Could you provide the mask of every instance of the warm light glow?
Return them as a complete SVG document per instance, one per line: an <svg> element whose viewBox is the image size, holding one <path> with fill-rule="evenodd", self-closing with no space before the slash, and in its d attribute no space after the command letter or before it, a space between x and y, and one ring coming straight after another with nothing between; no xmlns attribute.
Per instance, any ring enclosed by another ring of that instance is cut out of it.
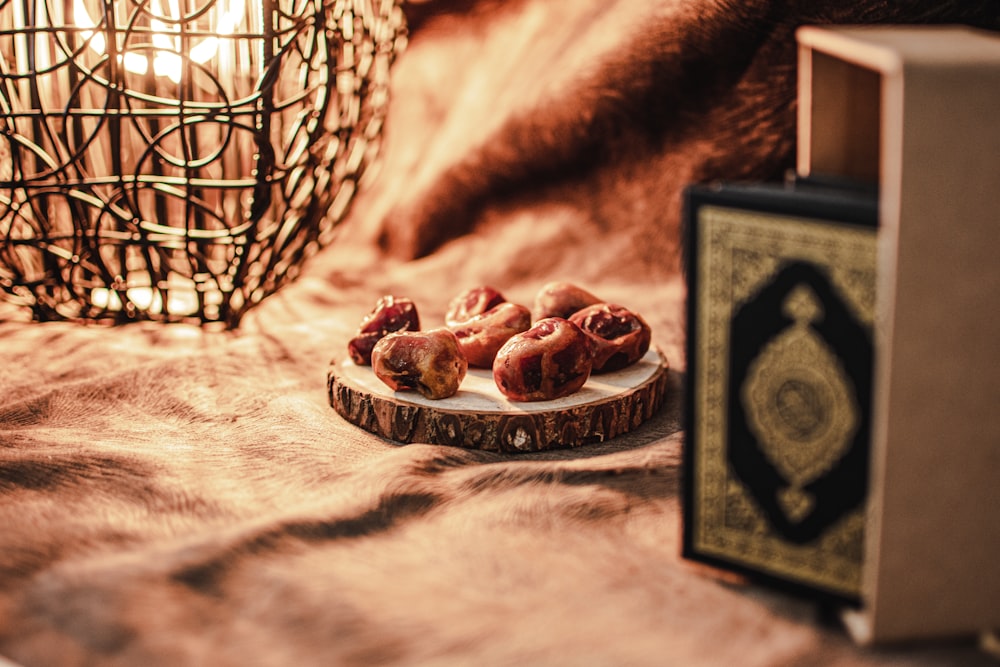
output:
<svg viewBox="0 0 1000 667"><path fill-rule="evenodd" d="M148 287L131 287L126 290L126 299L138 310L156 314L165 312L176 316L192 315L198 312L199 307L198 292L189 284L169 288L165 311L161 291ZM98 308L116 312L124 308L118 292L107 288L94 288L91 292L91 304ZM222 301L222 294L217 290L211 290L204 293L206 305L217 307Z"/></svg>
<svg viewBox="0 0 1000 667"><path fill-rule="evenodd" d="M162 312L162 301L159 297L159 293L155 292L149 287L142 288L128 288L126 298L140 310L147 311L153 310L154 297L156 301L154 312ZM122 311L122 303L118 293L106 288L95 288L91 295L91 302L96 307L113 311Z"/></svg>
<svg viewBox="0 0 1000 667"><path fill-rule="evenodd" d="M157 18L151 18L152 44L156 51L152 63L154 75L166 77L175 83L180 82L185 62L181 55L180 38L171 34L179 32L175 23L183 17L177 0L168 0L169 13L165 13L159 0L150 0L151 15L166 18L169 23ZM234 33L245 13L245 0L217 0L216 7L220 16L212 30L217 36L208 36L192 46L187 55L190 60L198 64L206 64L219 52L220 38ZM94 52L104 55L107 47L104 35L96 31L97 25L90 15L83 0L74 0L74 15L77 26L84 29L81 34ZM149 59L143 54L127 51L119 56L124 68L133 73L143 75L149 71Z"/></svg>

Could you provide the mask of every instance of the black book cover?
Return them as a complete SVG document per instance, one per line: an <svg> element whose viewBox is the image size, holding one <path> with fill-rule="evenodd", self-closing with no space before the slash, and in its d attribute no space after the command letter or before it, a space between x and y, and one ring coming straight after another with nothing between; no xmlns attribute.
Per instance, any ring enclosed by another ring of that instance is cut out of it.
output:
<svg viewBox="0 0 1000 667"><path fill-rule="evenodd" d="M683 556L839 601L857 602L860 590L871 413L877 217L877 196L870 188L802 181L785 185L739 185L690 186L685 194L685 269L688 288L686 417Z"/></svg>

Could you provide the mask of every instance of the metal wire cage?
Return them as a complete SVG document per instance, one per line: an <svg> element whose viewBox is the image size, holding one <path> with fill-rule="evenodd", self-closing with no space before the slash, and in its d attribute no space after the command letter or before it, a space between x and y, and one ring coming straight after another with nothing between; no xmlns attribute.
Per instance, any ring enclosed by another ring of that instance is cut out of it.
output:
<svg viewBox="0 0 1000 667"><path fill-rule="evenodd" d="M390 65L405 42L404 18L396 0L0 0L0 297L30 309L34 319L121 322L137 320L215 322L234 328L248 309L295 277L303 261L332 239L366 168L377 151L387 106Z"/></svg>

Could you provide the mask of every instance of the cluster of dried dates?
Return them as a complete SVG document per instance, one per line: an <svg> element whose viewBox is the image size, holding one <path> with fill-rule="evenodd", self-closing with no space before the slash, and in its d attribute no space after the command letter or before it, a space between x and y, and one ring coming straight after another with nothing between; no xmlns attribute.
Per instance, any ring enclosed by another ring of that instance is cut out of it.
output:
<svg viewBox="0 0 1000 667"><path fill-rule="evenodd" d="M532 309L506 300L499 291L486 285L464 291L449 302L444 326L422 331L416 306L410 299L391 296L380 297L347 346L352 360L359 365L370 365L378 378L393 390L415 390L430 399L446 398L456 394L469 367L491 369L498 390L514 401L541 401L565 397L581 389L591 374L619 370L635 363L645 355L651 343L651 329L641 316L620 305L605 302L580 287L564 282L547 283L536 296Z"/></svg>

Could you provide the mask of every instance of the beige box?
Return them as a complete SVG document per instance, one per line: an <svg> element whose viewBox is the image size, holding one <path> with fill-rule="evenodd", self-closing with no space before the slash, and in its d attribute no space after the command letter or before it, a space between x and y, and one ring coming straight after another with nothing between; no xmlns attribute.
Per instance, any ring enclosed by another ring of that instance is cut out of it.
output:
<svg viewBox="0 0 1000 667"><path fill-rule="evenodd" d="M869 496L865 532L861 609L845 612L846 626L857 641L867 643L974 634L1000 628L1000 63L1000 36L961 27L802 27L798 33L799 54L798 171L805 175L833 175L879 182L874 395Z"/></svg>

